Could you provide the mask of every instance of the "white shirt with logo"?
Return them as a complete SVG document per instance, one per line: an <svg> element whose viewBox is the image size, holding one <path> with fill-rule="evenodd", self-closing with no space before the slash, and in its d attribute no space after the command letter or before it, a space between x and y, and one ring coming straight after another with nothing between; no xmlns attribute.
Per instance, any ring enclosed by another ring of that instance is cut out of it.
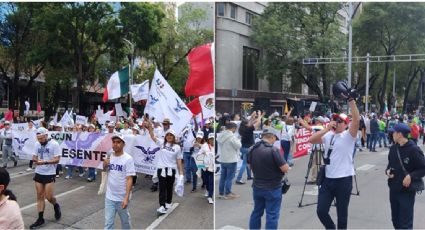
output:
<svg viewBox="0 0 425 230"><path fill-rule="evenodd" d="M106 194L106 198L113 201L123 201L126 193L127 176L136 176L134 162L133 158L128 154L124 152L121 156L118 157L113 154L111 155L108 173L108 178Z"/></svg>
<svg viewBox="0 0 425 230"><path fill-rule="evenodd" d="M47 144L43 146L38 142L36 142L35 147L35 151L34 155L36 155L37 156L39 160L48 161L53 159L53 158L61 155L61 150L59 145L57 141L53 139L50 139ZM56 173L56 168L57 164L48 164L46 165L37 165L35 169L35 173L42 175L55 175Z"/></svg>
<svg viewBox="0 0 425 230"><path fill-rule="evenodd" d="M332 136L334 136L332 141L333 145L333 149L330 158L330 164L326 166L326 178L340 178L355 175L354 168L353 155L356 138L351 135L348 130L346 130L337 134L331 131L325 134L322 138L325 148L324 158L328 157L327 153L330 147L331 143Z"/></svg>
<svg viewBox="0 0 425 230"><path fill-rule="evenodd" d="M179 145L175 144L166 143L164 147L164 145L162 141L158 139L157 143L161 148L156 154L156 164L158 169L161 168L166 168L166 167L170 168L177 169L177 159L183 159L183 155L181 149Z"/></svg>

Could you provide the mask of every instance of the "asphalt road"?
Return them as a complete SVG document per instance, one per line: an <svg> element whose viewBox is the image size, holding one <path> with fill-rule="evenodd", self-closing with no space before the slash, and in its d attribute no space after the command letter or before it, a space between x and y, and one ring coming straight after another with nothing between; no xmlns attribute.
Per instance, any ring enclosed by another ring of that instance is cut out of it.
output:
<svg viewBox="0 0 425 230"><path fill-rule="evenodd" d="M144 175L139 174L138 184L135 186L129 208L131 217L132 227L136 229L144 229L148 228L161 229L213 229L213 205L209 204L203 196L205 190L198 189L197 193L190 193L191 186L186 185L184 197L173 196L174 208L168 215L158 218L155 210L159 207L158 200L158 192L151 192L149 189L151 185L151 180L143 177ZM69 180L65 180L64 175L56 180L55 189L55 193L58 201L62 209L62 217L58 222L54 218L53 206L46 202L46 207L44 217L47 223L40 229L62 229L66 228L75 229L103 229L104 225L104 195L97 195L97 191L100 183L100 172L98 173L96 181L91 183L86 182L85 178L80 178L77 172L74 172L74 177ZM12 178L9 187L16 195L21 209L26 229L34 222L38 216L36 206L36 196L33 179L34 172L29 172L25 171L28 165L28 161L21 160L17 167L10 167L8 169ZM115 228L121 228L120 220L117 215L115 223ZM9 162L9 166L14 163Z"/></svg>
<svg viewBox="0 0 425 230"><path fill-rule="evenodd" d="M378 148L377 152L371 153L367 151L358 152L355 159L356 175L359 192L359 196L355 195L351 196L348 217L348 228L353 229L392 229L389 198L389 192L384 171L387 164L388 148ZM291 183L291 188L284 197L282 204L279 224L279 228L288 229L324 229L316 215L317 190L317 186L311 185L307 185L305 194L302 204L308 206L299 207L301 197L307 171L308 155L295 160L295 164L292 168L288 175ZM241 196L233 200L216 200L216 229L223 229L248 228L249 218L253 208L251 181L243 185L234 184L232 188L233 192ZM416 196L415 209L414 228L425 229L425 219L422 217L425 212L425 193ZM332 206L330 214L336 224L336 208ZM353 180L353 193L357 193L356 186ZM264 229L265 217L265 213L262 222ZM218 178L216 178L216 188L218 188ZM425 146L421 146L423 150Z"/></svg>

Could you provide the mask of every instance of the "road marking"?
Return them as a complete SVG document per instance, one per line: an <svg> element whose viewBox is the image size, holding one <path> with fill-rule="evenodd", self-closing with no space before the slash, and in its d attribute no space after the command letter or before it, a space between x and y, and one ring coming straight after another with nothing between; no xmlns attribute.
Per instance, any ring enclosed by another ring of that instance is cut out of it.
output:
<svg viewBox="0 0 425 230"><path fill-rule="evenodd" d="M357 168L356 170L365 171L366 171L374 167L375 165L370 164L366 164L364 165L363 165Z"/></svg>
<svg viewBox="0 0 425 230"><path fill-rule="evenodd" d="M303 194L308 195L317 196L318 194L318 186L314 186L313 189L313 190L303 192L305 193Z"/></svg>
<svg viewBox="0 0 425 230"><path fill-rule="evenodd" d="M85 186L81 186L79 187L78 187L74 189L68 191L57 195L54 197L58 198L66 195L79 190L85 188ZM20 209L22 211L28 209L37 205L37 201L36 203L31 204L23 207ZM47 200L48 199L44 200L47 201Z"/></svg>
<svg viewBox="0 0 425 230"><path fill-rule="evenodd" d="M245 228L242 228L230 225L225 225L227 226L223 226L223 227L219 229L228 229L228 230L232 229L236 229L240 230Z"/></svg>
<svg viewBox="0 0 425 230"><path fill-rule="evenodd" d="M170 208L166 214L162 215L155 220L152 224L147 227L146 230L152 230L156 228L173 210L174 212L174 209L180 204L178 203L173 203L171 208Z"/></svg>
<svg viewBox="0 0 425 230"><path fill-rule="evenodd" d="M11 174L10 177L11 179L20 177L32 174L34 174L34 172L28 172L22 171L20 172Z"/></svg>

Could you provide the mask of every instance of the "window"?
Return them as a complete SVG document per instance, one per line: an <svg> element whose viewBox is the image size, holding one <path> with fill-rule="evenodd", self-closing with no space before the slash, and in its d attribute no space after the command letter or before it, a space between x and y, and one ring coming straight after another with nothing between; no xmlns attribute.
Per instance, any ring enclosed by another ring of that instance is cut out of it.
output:
<svg viewBox="0 0 425 230"><path fill-rule="evenodd" d="M258 86L257 69L256 69L258 58L259 60L259 50L247 47L243 47L243 77L242 75L243 83L243 89L252 90L258 90Z"/></svg>
<svg viewBox="0 0 425 230"><path fill-rule="evenodd" d="M225 16L225 3L216 3L217 16Z"/></svg>
<svg viewBox="0 0 425 230"><path fill-rule="evenodd" d="M230 4L230 18L236 19L237 13L237 9L236 5L232 4Z"/></svg>
<svg viewBox="0 0 425 230"><path fill-rule="evenodd" d="M252 14L248 12L246 12L245 23L251 25L252 22L253 14Z"/></svg>

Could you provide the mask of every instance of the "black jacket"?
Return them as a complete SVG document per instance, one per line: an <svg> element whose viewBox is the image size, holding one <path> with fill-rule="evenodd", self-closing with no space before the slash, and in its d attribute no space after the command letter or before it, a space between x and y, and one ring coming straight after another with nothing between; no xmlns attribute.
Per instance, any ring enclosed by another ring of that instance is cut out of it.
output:
<svg viewBox="0 0 425 230"><path fill-rule="evenodd" d="M397 144L392 145L388 157L388 164L386 170L390 169L394 169L394 178L388 178L388 184L389 188L394 191L408 191L402 184L405 174L402 168L399 160L397 154L397 146L399 149L401 159L406 170L409 173L412 180L421 178L425 176L425 160L424 155L422 151L413 141L409 140L405 145L401 146Z"/></svg>
<svg viewBox="0 0 425 230"><path fill-rule="evenodd" d="M377 119L371 119L370 122L370 128L371 134L377 134L379 131L379 125Z"/></svg>

